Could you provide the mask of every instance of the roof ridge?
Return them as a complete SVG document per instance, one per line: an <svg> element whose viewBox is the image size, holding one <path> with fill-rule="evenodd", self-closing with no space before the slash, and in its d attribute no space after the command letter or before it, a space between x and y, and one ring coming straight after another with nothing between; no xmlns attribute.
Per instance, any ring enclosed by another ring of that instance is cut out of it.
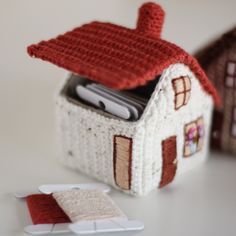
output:
<svg viewBox="0 0 236 236"><path fill-rule="evenodd" d="M195 73L203 88L207 93L213 96L216 105L219 105L219 99L213 86L195 59L184 50L175 44L160 38L154 37L148 33L143 33L136 29L131 29L109 23L104 23L96 22L84 25L48 41L43 41L37 44L28 47L28 51L29 55L43 59L66 69L76 74L87 77L106 86L118 89L129 89L146 84L146 83L162 73L167 68L172 64L181 63L189 66L193 73Z"/></svg>

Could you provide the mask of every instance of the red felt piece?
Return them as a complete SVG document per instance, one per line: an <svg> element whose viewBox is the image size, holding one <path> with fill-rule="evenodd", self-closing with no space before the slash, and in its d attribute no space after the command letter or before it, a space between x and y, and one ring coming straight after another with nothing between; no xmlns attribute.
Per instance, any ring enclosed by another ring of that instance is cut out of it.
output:
<svg viewBox="0 0 236 236"><path fill-rule="evenodd" d="M158 75L162 74L164 69L168 68L171 64L182 63L188 65L198 79L205 91L213 97L216 105L220 105L220 99L215 89L195 59L179 47L160 38L161 31L164 18L164 12L158 5L149 3L141 7L136 29L132 29L108 23L94 22L82 26L48 41L44 41L28 47L28 51L29 55L48 61L58 66L107 86L116 89L131 89L145 84L149 81L154 79Z"/></svg>
<svg viewBox="0 0 236 236"><path fill-rule="evenodd" d="M31 195L26 198L27 203L28 207L32 220L33 224L48 224L65 223L69 223L71 222L69 218L68 217L59 206L55 200L52 196L53 195L38 194L34 194L36 195Z"/></svg>

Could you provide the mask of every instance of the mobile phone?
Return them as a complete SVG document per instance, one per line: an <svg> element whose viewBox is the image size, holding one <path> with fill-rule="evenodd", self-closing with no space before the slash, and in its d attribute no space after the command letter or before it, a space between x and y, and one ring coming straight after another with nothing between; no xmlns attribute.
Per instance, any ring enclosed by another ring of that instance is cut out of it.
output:
<svg viewBox="0 0 236 236"><path fill-rule="evenodd" d="M123 101L135 107L140 111L138 112L143 112L145 105L144 106L144 102L141 98L140 100L137 98L131 97L128 93L121 91L116 91L105 87L99 84L91 83L93 84L89 84L85 87L91 88L95 88L99 91L102 91L106 93L106 94L110 94L113 97L115 97L122 101Z"/></svg>
<svg viewBox="0 0 236 236"><path fill-rule="evenodd" d="M135 104L131 102L130 103L126 100L121 97L120 99L119 97L114 95L115 94L110 93L107 91L102 90L97 87L93 86L92 87L92 83L91 86L87 86L85 87L92 91L93 91L98 94L104 97L105 97L111 101L119 104L123 106L128 108L131 114L131 118L134 120L136 120L140 117L140 113L141 115L143 109L141 108L143 107L138 104Z"/></svg>
<svg viewBox="0 0 236 236"><path fill-rule="evenodd" d="M104 96L86 88L80 85L79 84L76 88L76 90L78 97L87 102L94 105L94 106L98 107L107 112L119 117L127 120L131 118L131 113L129 109L125 106L118 103L119 102L112 101Z"/></svg>

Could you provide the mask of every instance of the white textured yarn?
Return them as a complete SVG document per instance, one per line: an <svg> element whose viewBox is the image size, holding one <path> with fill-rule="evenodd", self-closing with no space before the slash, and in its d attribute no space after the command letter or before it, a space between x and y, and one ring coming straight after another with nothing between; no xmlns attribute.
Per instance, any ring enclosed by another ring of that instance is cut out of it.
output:
<svg viewBox="0 0 236 236"><path fill-rule="evenodd" d="M122 219L127 219L123 212L119 209L108 195L100 190L73 189L64 191L53 193L53 196L59 205L70 219L73 222L91 221L109 219L113 219L117 218Z"/></svg>
<svg viewBox="0 0 236 236"><path fill-rule="evenodd" d="M62 159L65 164L81 171L104 182L112 185L117 188L114 180L113 167L113 139L114 135L121 135L132 138L133 142L132 148L131 189L124 191L134 195L145 195L153 189L158 187L161 179L162 169L162 141L172 136L177 136L177 161L178 159L176 179L180 173L181 174L205 160L208 154L208 147L213 101L212 97L203 90L198 80L190 70L188 66L181 64L175 64L170 66L163 72L154 92L149 101L141 118L135 122L130 122L109 116L102 112L82 104L78 105L69 102L65 97L60 94L57 99L57 107L58 129L62 151ZM205 128L205 136L202 150L188 158L183 158L184 136L184 126L189 123L199 118L203 117ZM191 83L191 94L188 104L176 111L174 107L174 93L172 85L172 80L181 76L189 76Z"/></svg>

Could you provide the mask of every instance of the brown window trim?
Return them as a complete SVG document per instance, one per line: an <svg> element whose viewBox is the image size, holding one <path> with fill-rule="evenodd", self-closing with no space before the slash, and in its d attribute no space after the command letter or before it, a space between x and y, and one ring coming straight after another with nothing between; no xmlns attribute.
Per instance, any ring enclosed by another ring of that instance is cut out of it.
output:
<svg viewBox="0 0 236 236"><path fill-rule="evenodd" d="M188 104L189 98L187 101L186 97L187 99L187 93L190 93L191 91L191 81L189 77L190 76L183 76L176 78L172 80L172 84L175 95L174 104L175 102L175 110L179 110L180 108ZM184 85L183 91L179 92L176 92L176 87L175 82L179 80L182 80L183 82L183 87ZM177 106L177 99L178 95L181 95L182 94L184 95L183 102L178 108ZM186 83L185 78L188 78L190 84L190 88L188 90L186 87Z"/></svg>
<svg viewBox="0 0 236 236"><path fill-rule="evenodd" d="M183 94L191 91L191 89L187 89L189 90L185 90L185 92L181 92L174 94L176 95Z"/></svg>
<svg viewBox="0 0 236 236"><path fill-rule="evenodd" d="M114 178L116 185L125 190L130 190L131 186L132 170L132 150L133 142L132 138L126 137L127 136L118 135L114 135L113 138L113 168ZM116 140L117 138L121 138L125 139L129 141L129 149L128 166L128 188L124 188L126 187L120 185L117 181L117 173L116 169L117 161L117 147Z"/></svg>

